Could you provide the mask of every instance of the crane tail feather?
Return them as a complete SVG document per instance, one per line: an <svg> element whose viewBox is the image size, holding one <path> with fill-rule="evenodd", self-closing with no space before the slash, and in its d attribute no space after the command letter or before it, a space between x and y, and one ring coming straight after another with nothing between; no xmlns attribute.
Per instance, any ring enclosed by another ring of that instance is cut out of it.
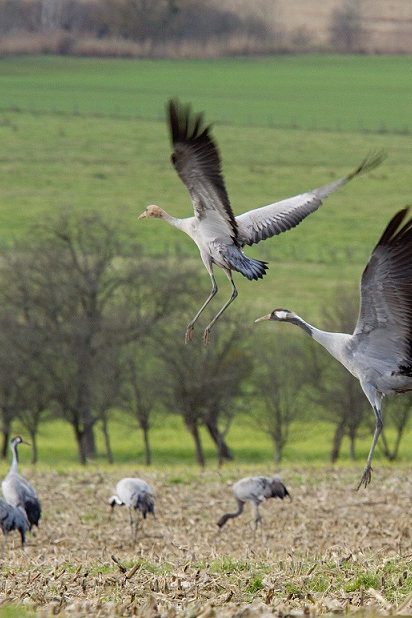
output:
<svg viewBox="0 0 412 618"><path fill-rule="evenodd" d="M268 269L267 262L247 257L236 247L228 247L225 256L227 262L231 270L237 271L250 280L257 280L263 277Z"/></svg>

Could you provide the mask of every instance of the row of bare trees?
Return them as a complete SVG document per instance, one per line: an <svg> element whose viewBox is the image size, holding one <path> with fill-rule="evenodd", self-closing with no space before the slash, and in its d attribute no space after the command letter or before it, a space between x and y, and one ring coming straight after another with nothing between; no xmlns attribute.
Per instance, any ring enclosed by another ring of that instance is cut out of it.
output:
<svg viewBox="0 0 412 618"><path fill-rule="evenodd" d="M139 55L159 55L178 49L177 44L182 43L182 51L199 50L206 42L229 53L265 53L318 49L319 45L316 33L310 30L309 25L302 27L286 36L281 24L277 24L273 16L276 12L269 3L263 3L259 11L245 10L246 3L236 7L232 2L223 3L209 0L0 0L0 39L6 36L7 42L0 49L11 51L21 49L21 53L37 52L66 54ZM363 28L361 0L344 0L331 12L329 29L330 37L329 49L344 52L356 52L364 50L368 32ZM221 47L224 40L232 42L232 47Z"/></svg>
<svg viewBox="0 0 412 618"><path fill-rule="evenodd" d="M14 31L41 32L49 33L63 31L74 35L89 33L99 38L110 37L118 37L135 41L153 40L192 39L204 40L214 36L228 35L240 32L259 35L267 34L267 28L264 22L249 16L245 18L233 11L203 0L19 0L0 0L0 34L8 34Z"/></svg>
<svg viewBox="0 0 412 618"><path fill-rule="evenodd" d="M110 433L110 422L114 411L131 430L140 429L143 439L145 464L152 462L150 432L156 419L179 414L193 441L196 459L200 465L206 464L200 429L205 428L214 442L219 463L234 457L228 438L232 421L240 415L272 438L275 460L279 462L296 426L322 421L332 423L334 429L330 460L338 460L344 436L349 438L351 457L355 457L358 436L372 432L373 415L357 381L309 339L292 327L273 330L273 326L245 327L254 317L232 311L218 326L212 344L206 347L196 342L188 346L182 341L185 324L182 306L190 313L193 300L189 290L207 294L202 285L208 283L182 261L146 256L122 226L105 220L97 214L83 216L65 215L34 231L23 241L4 253L0 262L0 419L3 438L2 453L5 457L13 424L16 419L30 436L33 446L33 461L37 459L36 439L40 425L53 418L63 419L72 429L78 448L79 462L84 463L96 454L95 431L99 425L104 436L106 454L109 461L114 459ZM357 313L357 293L339 292L323 317L323 324L332 330L351 332ZM386 458L395 459L410 415L411 400L401 396L385 409L395 433L393 445L384 432L380 445Z"/></svg>

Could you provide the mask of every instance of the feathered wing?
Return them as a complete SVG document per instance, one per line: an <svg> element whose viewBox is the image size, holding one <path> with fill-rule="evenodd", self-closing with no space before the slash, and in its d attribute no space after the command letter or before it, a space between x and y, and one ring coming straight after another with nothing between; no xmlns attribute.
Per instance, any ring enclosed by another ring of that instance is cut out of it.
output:
<svg viewBox="0 0 412 618"><path fill-rule="evenodd" d="M219 153L216 145L210 134L210 126L204 125L203 114L193 114L190 105L181 105L177 100L170 100L168 104L168 117L173 149L171 160L180 178L187 188L191 197L196 216L201 220L207 216L213 217L214 221L230 235L235 242L237 238L237 227L225 186L221 170L221 163Z"/></svg>
<svg viewBox="0 0 412 618"><path fill-rule="evenodd" d="M404 221L409 209L405 208L397 213L391 220L373 251L361 279L361 302L359 315L354 335L361 335L370 334L369 343L372 347L375 339L380 346L384 345L386 358L393 352L398 358L400 363L405 363L400 369L407 373L412 371L412 219Z"/></svg>
<svg viewBox="0 0 412 618"><path fill-rule="evenodd" d="M15 507L0 499L0 527L5 535L6 534L14 530L18 530L20 533L23 546L25 542L25 533L30 527L25 511L19 507Z"/></svg>
<svg viewBox="0 0 412 618"><path fill-rule="evenodd" d="M236 217L240 245L251 245L291 229L296 226L306 217L317 210L328 196L357 176L373 169L379 165L385 157L382 152L365 158L359 166L348 175L333 182L312 190L275 203L246 212Z"/></svg>

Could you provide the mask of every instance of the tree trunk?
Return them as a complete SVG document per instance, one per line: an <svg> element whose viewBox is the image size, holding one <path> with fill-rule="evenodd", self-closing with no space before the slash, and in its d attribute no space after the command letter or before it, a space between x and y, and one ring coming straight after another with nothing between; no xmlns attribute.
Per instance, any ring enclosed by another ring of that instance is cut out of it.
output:
<svg viewBox="0 0 412 618"><path fill-rule="evenodd" d="M79 462L82 465L86 465L87 461L87 457L86 452L84 448L83 435L83 433L78 426L74 426L74 431L77 444L78 448L78 452Z"/></svg>
<svg viewBox="0 0 412 618"><path fill-rule="evenodd" d="M3 459L7 459L9 446L11 429L9 424L6 428L3 424L2 435L2 439L1 458Z"/></svg>
<svg viewBox="0 0 412 618"><path fill-rule="evenodd" d="M189 425L189 430L194 440L195 444L196 460L199 465L203 468L205 467L205 460L199 430L197 424Z"/></svg>
<svg viewBox="0 0 412 618"><path fill-rule="evenodd" d="M275 463L278 464L281 462L283 451L283 445L281 441L275 441L275 445L274 458Z"/></svg>
<svg viewBox="0 0 412 618"><path fill-rule="evenodd" d="M82 369L83 374L80 383L78 391L78 415L83 428L82 431L82 442L85 456L92 458L96 456L96 449L94 431L94 422L91 406L91 398L90 385L85 380L84 376L90 372L91 362L86 356L86 360L83 361L84 365Z"/></svg>
<svg viewBox="0 0 412 618"><path fill-rule="evenodd" d="M94 423L92 422L86 424L83 433L83 440L86 456L91 458L96 457L96 441L94 435Z"/></svg>
<svg viewBox="0 0 412 618"><path fill-rule="evenodd" d="M113 454L112 452L109 432L108 427L108 423L106 418L102 418L102 430L104 438L105 448L107 460L109 464L113 464L114 462Z"/></svg>
<svg viewBox="0 0 412 618"><path fill-rule="evenodd" d="M349 432L349 439L350 443L349 448L349 455L352 462L356 459L355 444L356 436L356 431L350 429Z"/></svg>
<svg viewBox="0 0 412 618"><path fill-rule="evenodd" d="M333 440L331 453L330 458L331 456L331 462L334 463L338 460L340 451L341 444L344 436L345 430L345 424L343 421L337 425L334 436Z"/></svg>
<svg viewBox="0 0 412 618"><path fill-rule="evenodd" d="M38 459L37 437L36 433L37 433L35 429L30 430L30 436L32 449L31 462L33 465L37 463Z"/></svg>
<svg viewBox="0 0 412 618"><path fill-rule="evenodd" d="M144 444L144 455L145 465L149 466L150 464L151 466L151 451L149 437L149 428L146 426L142 427L142 428Z"/></svg>
<svg viewBox="0 0 412 618"><path fill-rule="evenodd" d="M223 434L219 430L215 423L210 420L205 421L205 425L212 439L217 446L217 450L219 465L221 465L224 460L233 460L234 458L232 453L225 440Z"/></svg>

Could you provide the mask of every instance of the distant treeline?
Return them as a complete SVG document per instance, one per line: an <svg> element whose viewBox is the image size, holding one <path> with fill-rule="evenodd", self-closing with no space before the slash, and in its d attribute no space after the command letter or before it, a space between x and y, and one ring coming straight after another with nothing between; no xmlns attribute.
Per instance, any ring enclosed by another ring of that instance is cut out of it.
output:
<svg viewBox="0 0 412 618"><path fill-rule="evenodd" d="M316 48L307 29L298 28L286 37L281 27L266 18L263 11L237 10L235 5L202 0L0 0L0 55L26 53L47 53L100 56L159 57L213 57L222 55L255 54L312 50ZM359 3L352 0L345 0L340 8L331 13L330 30L330 45L323 48L338 51L358 51L362 48Z"/></svg>
<svg viewBox="0 0 412 618"><path fill-rule="evenodd" d="M109 420L115 415L132 431L142 431L146 465L157 455L151 451L150 432L154 421L179 414L194 444L197 463L205 464L200 428L205 427L213 440L219 462L233 458L228 432L234 419L240 415L271 438L276 461L280 461L286 444L291 440L291 429L298 421L333 423L334 433L329 452L332 462L339 458L343 437L349 437L351 458L356 457L356 441L360 432L373 432L374 416L357 380L302 333L277 329L269 338L266 326L251 326L256 315L245 315L241 300L218 322L209 346L203 345L200 331L188 346L183 342L186 323L208 294L208 278L184 259L147 256L121 224L92 213L84 216L64 215L38 227L0 257L0 417L3 458L16 420L30 436L33 447L33 463L37 458L36 438L42 423L58 417L72 427L81 464L96 454L95 433L97 426L103 431L107 461L113 462ZM390 444L384 431L379 445L387 458L395 459L410 416L411 399L404 395L385 408L385 422L394 429L395 441ZM350 333L357 316L358 294L338 292L327 308L321 324L331 329Z"/></svg>

